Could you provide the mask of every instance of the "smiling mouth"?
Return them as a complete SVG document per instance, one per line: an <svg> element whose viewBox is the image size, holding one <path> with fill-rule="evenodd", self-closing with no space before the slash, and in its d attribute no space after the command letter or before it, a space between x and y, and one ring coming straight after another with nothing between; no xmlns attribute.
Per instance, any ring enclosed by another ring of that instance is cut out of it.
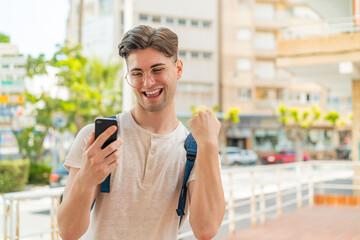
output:
<svg viewBox="0 0 360 240"><path fill-rule="evenodd" d="M161 88L162 89L158 89L151 91L144 91L143 94L148 98L154 98L158 96L162 93L163 89Z"/></svg>

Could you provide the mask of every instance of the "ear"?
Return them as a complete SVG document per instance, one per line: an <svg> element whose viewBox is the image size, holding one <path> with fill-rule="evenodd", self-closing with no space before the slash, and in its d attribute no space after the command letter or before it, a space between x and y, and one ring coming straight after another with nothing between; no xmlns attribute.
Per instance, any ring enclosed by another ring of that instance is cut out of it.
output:
<svg viewBox="0 0 360 240"><path fill-rule="evenodd" d="M179 80L181 78L182 74L183 67L183 63L181 59L178 59L176 64L177 72L177 80Z"/></svg>

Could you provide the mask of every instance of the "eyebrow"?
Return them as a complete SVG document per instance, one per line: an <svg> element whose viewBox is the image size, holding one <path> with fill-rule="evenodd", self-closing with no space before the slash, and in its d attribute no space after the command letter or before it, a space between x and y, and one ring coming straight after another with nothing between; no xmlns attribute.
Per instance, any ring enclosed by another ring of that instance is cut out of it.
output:
<svg viewBox="0 0 360 240"><path fill-rule="evenodd" d="M167 64L163 63L156 63L158 64L153 64L150 68L150 69L158 66L164 66ZM130 72L135 71L144 71L140 68L134 68L130 70Z"/></svg>

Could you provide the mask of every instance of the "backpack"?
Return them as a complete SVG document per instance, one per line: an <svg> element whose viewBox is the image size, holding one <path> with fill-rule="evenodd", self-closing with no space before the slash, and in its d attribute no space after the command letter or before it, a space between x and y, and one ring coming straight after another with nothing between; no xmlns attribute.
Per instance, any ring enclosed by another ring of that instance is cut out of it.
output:
<svg viewBox="0 0 360 240"><path fill-rule="evenodd" d="M182 186L180 193L178 204L178 208L176 210L177 214L180 218L179 223L179 227L180 227L182 219L185 214L185 209L187 193L187 188L186 184L188 180L190 173L193 168L196 157L197 149L197 144L194 138L190 132L186 139L184 145L184 147L187 153L186 155L187 159L186 161L185 170ZM101 192L105 193L109 193L110 191L110 182L111 174L109 174L107 178L101 183ZM112 116L108 118L116 118L116 116ZM91 208L92 209L94 205L95 201L94 202Z"/></svg>

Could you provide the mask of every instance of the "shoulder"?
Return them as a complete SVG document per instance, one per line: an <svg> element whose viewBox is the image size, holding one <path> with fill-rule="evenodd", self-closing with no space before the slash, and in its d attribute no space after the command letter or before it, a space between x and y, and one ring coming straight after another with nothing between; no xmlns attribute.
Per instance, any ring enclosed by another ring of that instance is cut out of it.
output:
<svg viewBox="0 0 360 240"><path fill-rule="evenodd" d="M190 132L180 121L179 124L179 129L178 134L180 134L186 137L187 136L188 136Z"/></svg>
<svg viewBox="0 0 360 240"><path fill-rule="evenodd" d="M85 143L90 139L92 131L94 131L95 127L94 123L92 123L85 126L77 133L75 141L79 143Z"/></svg>
<svg viewBox="0 0 360 240"><path fill-rule="evenodd" d="M82 136L83 137L87 135L91 135L91 132L94 131L95 127L94 123L90 123L92 124L89 124L85 126L79 131L78 136Z"/></svg>

